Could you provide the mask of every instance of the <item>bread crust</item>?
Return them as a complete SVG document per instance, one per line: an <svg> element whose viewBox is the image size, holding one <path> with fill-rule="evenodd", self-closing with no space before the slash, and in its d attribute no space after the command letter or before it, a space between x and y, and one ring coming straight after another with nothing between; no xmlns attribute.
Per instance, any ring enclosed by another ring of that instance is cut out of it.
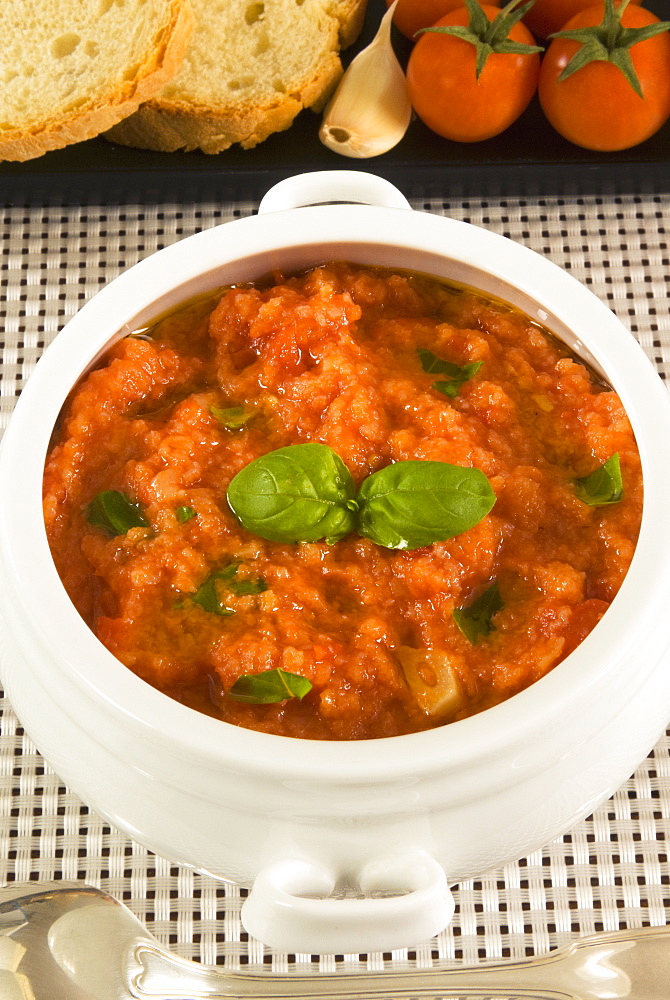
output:
<svg viewBox="0 0 670 1000"><path fill-rule="evenodd" d="M362 29L368 0L336 0L335 4L332 9L333 15L337 17L340 22L340 47L344 49L354 42Z"/></svg>
<svg viewBox="0 0 670 1000"><path fill-rule="evenodd" d="M339 22L338 39L333 50L325 56L311 78L294 82L289 93L279 94L272 100L260 105L241 102L206 105L190 100L181 100L158 95L144 104L133 114L108 131L104 137L118 144L164 152L200 150L207 154L218 154L237 142L244 149L252 148L272 134L289 128L300 111L307 107L319 112L325 105L343 72L338 49L353 42L362 28L367 0L332 0L323 3L324 12Z"/></svg>
<svg viewBox="0 0 670 1000"><path fill-rule="evenodd" d="M19 127L0 130L0 160L25 161L53 150L97 136L136 111L143 103L157 94L174 75L181 64L195 23L195 17L189 0L172 0L169 20L161 30L154 48L137 68L132 78L119 85L116 81L107 94L97 96L89 103L73 110Z"/></svg>
<svg viewBox="0 0 670 1000"><path fill-rule="evenodd" d="M300 111L307 107L320 110L342 75L342 67L338 57L334 52L330 59L319 67L318 75L305 83L292 94L278 95L276 99L263 105L236 105L212 107L181 101L163 101L156 99L146 102L133 114L108 131L105 137L114 142L124 145L164 152L200 150L208 154L218 154L237 142L245 149L252 148L272 134L289 128Z"/></svg>

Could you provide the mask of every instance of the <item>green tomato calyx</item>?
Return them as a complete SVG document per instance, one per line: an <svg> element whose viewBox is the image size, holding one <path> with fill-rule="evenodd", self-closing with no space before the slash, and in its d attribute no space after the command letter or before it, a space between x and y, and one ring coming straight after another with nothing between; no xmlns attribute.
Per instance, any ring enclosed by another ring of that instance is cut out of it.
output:
<svg viewBox="0 0 670 1000"><path fill-rule="evenodd" d="M429 32L447 34L460 38L474 45L476 50L476 78L479 78L488 58L492 53L515 54L531 54L543 51L542 47L512 40L508 37L512 29L528 12L536 0L529 0L519 6L520 0L511 0L490 22L477 0L464 0L469 16L468 26L450 25L435 26L423 29L418 34Z"/></svg>
<svg viewBox="0 0 670 1000"><path fill-rule="evenodd" d="M577 42L581 46L568 62L558 77L559 82L564 80L590 63L596 61L608 62L620 69L638 97L645 98L632 59L630 49L635 45L670 29L670 21L659 22L636 28L625 28L621 22L622 16L630 1L624 0L615 8L614 0L606 0L603 18L599 25L564 30L551 34L551 38L565 38Z"/></svg>

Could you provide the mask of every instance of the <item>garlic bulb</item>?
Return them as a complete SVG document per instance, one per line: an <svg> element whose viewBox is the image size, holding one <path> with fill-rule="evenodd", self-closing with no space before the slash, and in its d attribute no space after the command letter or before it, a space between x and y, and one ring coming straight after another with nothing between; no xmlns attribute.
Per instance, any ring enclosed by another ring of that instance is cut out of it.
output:
<svg viewBox="0 0 670 1000"><path fill-rule="evenodd" d="M403 137L411 120L412 110L408 97L404 73L395 55L391 42L391 22L396 3L385 14L374 40L356 56L346 71L325 111L319 134L321 142L333 151L352 158L366 158L382 154L395 146Z"/></svg>

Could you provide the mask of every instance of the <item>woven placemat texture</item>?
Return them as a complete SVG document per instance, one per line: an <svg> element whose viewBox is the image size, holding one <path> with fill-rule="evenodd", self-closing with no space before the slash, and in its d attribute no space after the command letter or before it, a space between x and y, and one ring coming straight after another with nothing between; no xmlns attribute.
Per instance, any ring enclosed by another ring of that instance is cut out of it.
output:
<svg viewBox="0 0 670 1000"><path fill-rule="evenodd" d="M218 884L152 855L93 814L52 773L23 732L8 702L0 699L0 884L26 880L78 879L102 887L124 901L163 943L182 956L234 968L263 967L277 971L351 969L364 971L413 963L423 967L446 960L475 964L485 960L538 954L584 933L670 923L670 871L667 854L670 831L670 733L615 796L566 835L531 856L485 878L462 883L456 890L457 912L452 925L437 938L412 951L364 956L313 956L276 954L245 934L239 916L244 890ZM189 205L130 205L0 209L0 431L5 427L15 401L41 353L63 325L101 286L147 254L199 230L254 212L255 203ZM517 240L565 267L613 309L638 340L664 379L670 377L670 196L413 202L415 208L469 221Z"/></svg>

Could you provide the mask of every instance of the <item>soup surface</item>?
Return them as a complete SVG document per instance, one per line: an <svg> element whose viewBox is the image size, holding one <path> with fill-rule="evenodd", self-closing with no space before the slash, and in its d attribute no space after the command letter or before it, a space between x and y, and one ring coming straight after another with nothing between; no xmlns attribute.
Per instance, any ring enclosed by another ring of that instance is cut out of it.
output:
<svg viewBox="0 0 670 1000"><path fill-rule="evenodd" d="M56 429L44 476L44 517L56 567L78 612L112 653L144 680L185 704L231 723L293 737L344 740L386 737L437 726L473 714L510 697L550 671L590 632L611 603L630 564L643 506L640 465L634 437L619 399L551 336L518 311L468 290L421 276L334 262L301 275L226 290L187 303L141 334L123 338L73 392ZM244 527L227 502L228 484L251 462L279 448L313 442L329 446L343 460L357 485L394 462L437 462L482 470L495 494L495 504L476 524L446 539L414 548L390 548L352 530L337 541L271 541ZM575 482L591 476L618 455L623 487L621 499L592 502ZM104 491L117 491L139 516L136 526L106 527L94 505ZM306 678L297 697L288 689L276 700L259 704L251 678ZM246 701L234 694L246 682Z"/></svg>

